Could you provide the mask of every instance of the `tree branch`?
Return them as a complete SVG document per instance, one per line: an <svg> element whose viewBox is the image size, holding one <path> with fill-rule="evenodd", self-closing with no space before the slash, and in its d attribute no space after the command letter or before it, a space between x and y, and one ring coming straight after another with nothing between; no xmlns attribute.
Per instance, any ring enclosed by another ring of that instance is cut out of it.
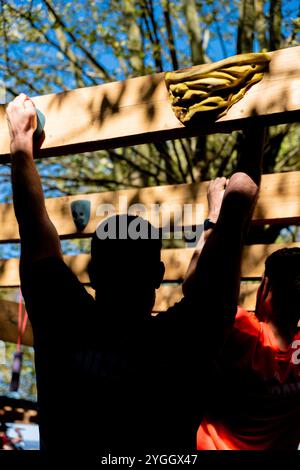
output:
<svg viewBox="0 0 300 470"><path fill-rule="evenodd" d="M57 22L63 29L64 32L67 32L68 35L76 46L83 52L91 64L99 69L103 75L103 77L109 81L111 80L111 78L107 71L93 56L77 39L73 33L67 28L67 26L61 18L56 12L56 11L53 6L50 2L49 0L43 0L43 1L47 8L53 15Z"/></svg>
<svg viewBox="0 0 300 470"><path fill-rule="evenodd" d="M174 38L172 28L170 16L170 7L169 0L165 0L163 3L163 8L164 16L166 27L168 38L168 46L169 48L172 61L172 65L174 70L175 70L179 69L179 65L178 63L176 51Z"/></svg>
<svg viewBox="0 0 300 470"><path fill-rule="evenodd" d="M98 83L91 77L87 76L83 69L79 67L77 58L72 58L67 51L60 47L60 45L53 41L40 27L35 24L30 15L30 13L24 13L7 4L8 8L16 14L28 22L31 26L39 35L43 37L47 44L49 44L62 53L65 58L80 72L86 76L94 84Z"/></svg>

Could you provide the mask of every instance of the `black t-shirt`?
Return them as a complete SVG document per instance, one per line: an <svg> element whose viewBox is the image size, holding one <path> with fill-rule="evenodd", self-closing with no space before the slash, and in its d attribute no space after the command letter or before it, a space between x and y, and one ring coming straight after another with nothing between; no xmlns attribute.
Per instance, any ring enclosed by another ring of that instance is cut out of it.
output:
<svg viewBox="0 0 300 470"><path fill-rule="evenodd" d="M40 421L41 448L52 451L71 450L95 453L105 450L195 450L197 428L201 419L202 385L201 381L209 364L207 360L205 336L200 337L200 326L194 323L195 315L190 315L190 303L184 299L166 312L131 324L125 312L123 321L116 322L112 312L97 312L96 303L61 259L47 258L34 263L21 272L21 284L27 310L33 327Z"/></svg>

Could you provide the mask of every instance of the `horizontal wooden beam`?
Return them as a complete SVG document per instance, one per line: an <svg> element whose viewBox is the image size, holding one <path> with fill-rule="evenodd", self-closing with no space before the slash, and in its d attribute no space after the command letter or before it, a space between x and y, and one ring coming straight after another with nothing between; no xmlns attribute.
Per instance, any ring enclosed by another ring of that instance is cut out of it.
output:
<svg viewBox="0 0 300 470"><path fill-rule="evenodd" d="M254 310L255 306L256 293L258 286L258 281L250 282L245 278L253 278L259 279L264 269L264 262L266 257L278 249L285 247L299 247L300 243L287 244L253 245L244 248L242 267L242 277L246 279L241 282L241 287L240 304L249 310ZM166 270L165 281L174 281L182 279L184 275L193 252L193 249L170 249L168 250L163 250L162 257L166 265ZM0 300L0 339L13 342L17 342L17 326L18 304L10 301ZM164 311L169 307L180 300L182 296L182 290L180 285L169 285L163 284L157 292L156 301L154 308L154 312L159 312ZM11 287L19 284L18 271L18 259L12 259L1 263L0 287L7 286ZM89 255L65 256L66 263L70 266L81 282L88 283L89 281L86 270L89 260ZM28 325L24 336L23 343L27 345L32 345L33 338L30 324ZM92 295L94 291L90 287L86 286L87 289Z"/></svg>
<svg viewBox="0 0 300 470"><path fill-rule="evenodd" d="M300 243L289 243L285 244L259 244L244 247L242 263L241 277L244 279L260 278L264 270L264 263L266 258L273 252L285 247L300 247ZM165 265L165 271L164 282L180 282L184 277L194 251L192 248L186 248L182 249L162 249L162 260ZM19 276L19 259L14 258L7 260L0 260L0 288L14 287L18 287L20 283ZM82 284L87 284L90 282L87 269L90 259L90 255L86 254L81 254L73 256L68 255L63 258L67 264L78 278Z"/></svg>
<svg viewBox="0 0 300 470"><path fill-rule="evenodd" d="M170 285L164 282L156 292L156 297L155 304L153 310L153 314L166 311L170 307L181 300L182 296L182 288L181 284L175 285L176 284ZM255 309L256 297L256 293L261 279L257 280L242 280L240 286L240 299L239 301L240 305L247 309L252 311ZM94 290L89 286L85 286L86 289L93 297L95 294Z"/></svg>
<svg viewBox="0 0 300 470"><path fill-rule="evenodd" d="M265 258L274 251L285 246L300 246L300 243L285 245L278 244L268 245L254 245L249 247L245 247L244 252L242 268L242 277L259 278L263 271ZM165 281L178 281L183 279L190 260L193 253L193 249L169 249L162 251L162 258L166 266ZM10 301L0 300L0 339L13 342L17 342L17 326L18 304ZM11 259L0 261L0 287L12 287L19 286L19 259ZM180 300L182 293L181 286L176 286L164 285L158 290L154 311L163 311L176 302ZM65 260L67 264L78 277L81 282L87 284L89 280L87 272L87 268L90 256L82 254L75 256L66 256ZM241 298L241 302L250 309L255 305L254 300L254 284L242 283ZM32 345L33 337L29 322L24 335L23 343L27 345ZM88 291L93 295L93 290L87 286Z"/></svg>
<svg viewBox="0 0 300 470"><path fill-rule="evenodd" d="M245 127L250 119L261 119L266 125L298 120L300 107L300 93L299 89L300 69L300 47L293 47L270 53L271 59L269 70L260 82L252 87L246 94L244 98L233 106L225 116L215 122L211 121L203 113L203 122L193 127L185 127L175 116L171 107L164 79L164 73L136 78L92 87L78 89L66 92L41 96L34 98L35 105L46 115L45 133L46 138L41 151L42 157L111 148L196 135L207 133L228 132ZM5 108L3 104L0 108L0 158L2 162L6 161L9 153L9 141L7 125L5 119Z"/></svg>
<svg viewBox="0 0 300 470"><path fill-rule="evenodd" d="M162 285L157 292L156 300L153 311L156 312L163 312L175 303L180 301L182 297L182 290L181 286ZM249 310L255 310L256 293L259 285L259 281L254 281L252 282L241 282L240 299L240 305ZM201 297L201 287L199 287L199 294Z"/></svg>
<svg viewBox="0 0 300 470"><path fill-rule="evenodd" d="M245 246L243 252L241 272L241 278L247 280L260 279L265 269L265 261L268 256L279 249L300 247L300 243L278 243L274 244L261 244ZM193 253L195 249L187 248L185 249L168 249L162 250L162 259L166 267L164 279L165 282L176 282L183 280ZM1 276L0 278L0 286L1 284Z"/></svg>
<svg viewBox="0 0 300 470"><path fill-rule="evenodd" d="M61 238L68 238L89 237L95 230L103 218L108 213L100 211L104 204L109 204L118 212L124 212L135 203L143 204L146 208L145 219L150 217L152 204L159 204L162 219L172 212L172 207L177 206L182 209L185 204L193 204L191 214L184 217L185 225L191 225L198 221L202 224L207 212L207 200L206 196L208 181L203 183L185 184L123 190L47 199L46 204L49 215ZM253 218L254 223L259 224L278 223L300 223L300 171L283 173L263 175L260 194ZM0 242L15 241L19 240L19 232L12 204L0 204ZM79 233L76 228L71 213L71 202L81 200L90 201L90 221L84 230ZM178 226L182 226L182 212L179 211ZM198 210L196 219L196 204L198 204Z"/></svg>
<svg viewBox="0 0 300 470"><path fill-rule="evenodd" d="M18 303L0 300L0 340L11 342L17 342L18 332L17 326L18 312ZM170 285L162 285L157 292L156 300L153 312L156 313L165 311L171 306L182 298L182 290L180 285L176 286ZM241 282L241 291L240 304L249 310L254 310L255 306L255 300L257 288L259 284L258 282L247 282L249 283ZM29 346L33 346L33 339L32 328L29 321L23 338L23 344ZM88 293L93 293L91 288L87 287Z"/></svg>

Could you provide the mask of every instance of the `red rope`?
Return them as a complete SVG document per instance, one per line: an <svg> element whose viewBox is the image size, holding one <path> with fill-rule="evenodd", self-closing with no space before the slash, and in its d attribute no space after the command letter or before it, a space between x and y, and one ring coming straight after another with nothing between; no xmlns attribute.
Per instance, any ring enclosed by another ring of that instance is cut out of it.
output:
<svg viewBox="0 0 300 470"><path fill-rule="evenodd" d="M20 289L19 293L19 297L18 318L18 332L17 347L17 351L20 352L21 348L22 341L25 331L27 325L28 317L27 311L25 309L23 320L22 318L23 306L21 289Z"/></svg>

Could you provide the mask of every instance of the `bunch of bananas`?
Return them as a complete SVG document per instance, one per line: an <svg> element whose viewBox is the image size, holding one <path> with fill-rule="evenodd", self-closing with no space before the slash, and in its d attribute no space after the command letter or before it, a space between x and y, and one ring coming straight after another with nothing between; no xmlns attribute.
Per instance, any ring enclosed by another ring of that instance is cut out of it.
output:
<svg viewBox="0 0 300 470"><path fill-rule="evenodd" d="M227 58L218 62L210 64L198 66L173 72L166 72L165 79L171 101L173 110L176 116L182 123L186 124L193 121L200 116L202 112L211 112L215 120L226 114L229 108L243 97L248 89L253 85L261 80L265 71L267 70L270 58L267 54L259 53L249 53Z"/></svg>

